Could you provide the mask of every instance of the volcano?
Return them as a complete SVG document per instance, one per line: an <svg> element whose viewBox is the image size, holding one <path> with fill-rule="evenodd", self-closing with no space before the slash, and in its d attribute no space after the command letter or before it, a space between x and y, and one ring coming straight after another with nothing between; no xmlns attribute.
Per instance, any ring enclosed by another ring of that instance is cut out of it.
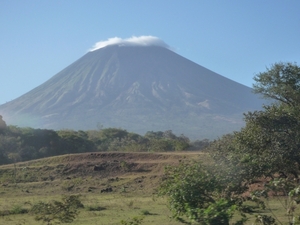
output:
<svg viewBox="0 0 300 225"><path fill-rule="evenodd" d="M244 124L242 118L244 112L260 109L264 102L252 93L252 89L226 78L207 69L179 55L165 47L155 46L125 46L116 44L106 46L89 52L44 83L18 98L0 106L0 113L7 124L37 128L86 130L100 127L115 127L142 134L148 131L160 131L171 130L177 134L183 134L191 138L215 138L241 128Z"/></svg>

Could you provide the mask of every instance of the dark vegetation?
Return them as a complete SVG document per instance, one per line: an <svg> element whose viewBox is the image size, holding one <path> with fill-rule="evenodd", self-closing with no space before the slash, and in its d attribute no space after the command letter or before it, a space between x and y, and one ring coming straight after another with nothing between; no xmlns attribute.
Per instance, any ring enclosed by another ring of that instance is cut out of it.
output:
<svg viewBox="0 0 300 225"><path fill-rule="evenodd" d="M0 127L0 165L5 164L31 160L46 157L74 153L114 151L147 152L170 151L195 150L202 149L209 145L209 140L205 139L200 141L191 142L188 138L183 135L177 136L170 130L164 132L158 131L159 132L149 131L143 136L135 133L131 133L125 130L117 128L107 128L103 129L86 131L62 130L57 131L44 129L22 128L14 126L5 126L3 119L2 121L4 125Z"/></svg>

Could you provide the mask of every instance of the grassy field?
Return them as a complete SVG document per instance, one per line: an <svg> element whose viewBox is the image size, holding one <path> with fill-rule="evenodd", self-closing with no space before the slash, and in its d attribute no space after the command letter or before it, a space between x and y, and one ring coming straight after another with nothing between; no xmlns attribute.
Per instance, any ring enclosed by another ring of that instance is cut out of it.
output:
<svg viewBox="0 0 300 225"><path fill-rule="evenodd" d="M27 225L43 224L34 220L34 216L22 212L40 201L47 202L53 200L61 200L62 196L71 195L80 195L80 199L84 206L80 211L77 218L72 224L93 225L106 225L121 224L121 220L129 221L135 217L143 218L142 224L148 225L153 224L162 224L171 225L182 224L170 218L170 213L166 205L165 199L159 198L155 195L155 191L162 177L163 172L165 165L175 165L184 160L198 159L206 163L210 161L209 156L203 153L192 152L188 153L89 153L68 155L48 158L10 165L0 166L0 224L14 225L29 224ZM285 210L280 202L275 199L271 199L269 204L274 214L287 223ZM261 211L262 214L271 215L270 210ZM111 188L113 192L108 192L100 193L107 188ZM254 220L253 216L248 224L252 224Z"/></svg>
<svg viewBox="0 0 300 225"><path fill-rule="evenodd" d="M115 194L87 194L81 195L80 199L84 205L84 209L81 209L76 220L71 224L93 225L111 225L120 224L121 220L126 220L128 221L135 217L143 217L143 222L141 223L147 225L154 224L162 224L171 225L182 224L170 218L170 213L165 203L165 200L160 198L155 198L151 195L147 196L138 196L131 194ZM5 198L1 198L1 212L8 210L17 211L23 208L29 207L28 202L35 203L41 201L60 200L61 196L54 196L35 196L18 198L13 196ZM0 216L0 224L16 225L17 224L43 224L34 220L34 217L28 214L16 214L14 215ZM285 221L284 225L288 223L285 212L279 202L272 199L270 203L274 213L281 221ZM270 211L266 210L261 212L262 214L271 215ZM255 217L253 216L247 224L253 224Z"/></svg>
<svg viewBox="0 0 300 225"><path fill-rule="evenodd" d="M76 220L71 224L109 225L120 224L120 220L128 220L138 216L139 217L144 216L143 224L180 224L169 218L170 214L163 199L158 199L154 200L152 196L132 196L125 194L107 194L103 195L97 194L87 194L81 196L81 200L84 205L84 209L81 209ZM46 201L54 199L59 200L61 196L36 196L34 197L27 197L19 198L11 197L1 201L1 205L2 211L9 209L24 208L28 207L28 202L35 203L41 200ZM33 216L26 214L19 214L0 217L0 224L33 224L42 224L39 222L35 221Z"/></svg>

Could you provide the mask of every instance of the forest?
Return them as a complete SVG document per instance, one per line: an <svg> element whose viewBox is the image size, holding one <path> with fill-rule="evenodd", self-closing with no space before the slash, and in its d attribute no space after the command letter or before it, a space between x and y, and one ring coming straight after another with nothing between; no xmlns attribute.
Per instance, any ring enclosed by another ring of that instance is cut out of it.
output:
<svg viewBox="0 0 300 225"><path fill-rule="evenodd" d="M53 156L74 153L114 151L135 152L151 152L172 151L197 150L202 149L209 145L209 140L205 139L191 142L188 137L183 135L177 136L170 130L166 131L148 131L144 136L134 133L129 132L120 128L103 128L96 130L80 131L68 130L62 130L36 129L28 127L23 128L15 126L6 126L3 119L0 128L0 165L36 159Z"/></svg>

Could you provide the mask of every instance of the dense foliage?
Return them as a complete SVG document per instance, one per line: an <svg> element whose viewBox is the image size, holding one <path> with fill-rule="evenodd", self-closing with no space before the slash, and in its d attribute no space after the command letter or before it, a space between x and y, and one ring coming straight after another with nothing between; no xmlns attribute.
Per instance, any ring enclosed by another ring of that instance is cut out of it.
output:
<svg viewBox="0 0 300 225"><path fill-rule="evenodd" d="M166 151L199 150L205 148L210 143L206 139L201 141L191 142L188 138L183 135L177 136L169 130L164 132L159 131L157 132L149 131L144 136L121 129L115 128L107 128L103 129L86 131L62 130L57 131L45 129L22 128L14 126L3 126L0 129L0 165L10 163L29 160L58 155L73 153L80 153L98 151L144 151L151 152Z"/></svg>
<svg viewBox="0 0 300 225"><path fill-rule="evenodd" d="M274 212L274 218L261 214L253 208L249 208L248 201L255 201L260 207L265 207L264 201L271 195L285 198L282 205L289 224L300 224L300 215L296 211L297 206L300 202L300 188L299 184L300 158L300 67L292 63L276 63L266 71L255 76L254 80L258 82L254 86L254 91L271 100L270 105L264 106L262 111L249 112L245 114L246 126L238 132L226 135L210 144L207 150L214 161L213 166L208 167L197 164L187 164L177 168L167 168L164 181L161 186L160 193L168 197L168 203L174 217L182 216L200 224L228 224L232 216L232 209L240 212L242 216L240 221L235 220L230 222L241 224L245 222L247 212L257 213L256 223L269 224L281 223ZM218 218L218 223L213 222L213 218ZM222 203L221 207L214 205L218 203ZM260 187L254 185L260 181Z"/></svg>
<svg viewBox="0 0 300 225"><path fill-rule="evenodd" d="M192 221L202 224L229 224L230 220L233 216L235 212L239 212L240 218L236 224L239 224L246 220L243 211L242 199L238 196L233 194L231 187L236 187L236 179L233 180L227 179L225 183L220 176L226 174L212 166L208 167L196 162L190 162L188 163L182 163L178 166L174 167L170 166L166 168L165 177L161 184L159 191L159 195L164 195L168 196L169 207L174 218L180 221L187 223L183 218L187 218Z"/></svg>
<svg viewBox="0 0 300 225"><path fill-rule="evenodd" d="M298 178L300 159L300 110L300 69L296 64L288 63L279 63L274 65L264 73L259 74L254 78L257 82L253 89L258 93L261 93L264 97L276 100L271 104L264 107L264 111L250 112L245 115L246 126L239 132L235 133L236 150L235 154L239 157L241 165L251 165L251 176L257 177L262 176L268 176L272 177L276 173L284 174L286 176L291 176Z"/></svg>

